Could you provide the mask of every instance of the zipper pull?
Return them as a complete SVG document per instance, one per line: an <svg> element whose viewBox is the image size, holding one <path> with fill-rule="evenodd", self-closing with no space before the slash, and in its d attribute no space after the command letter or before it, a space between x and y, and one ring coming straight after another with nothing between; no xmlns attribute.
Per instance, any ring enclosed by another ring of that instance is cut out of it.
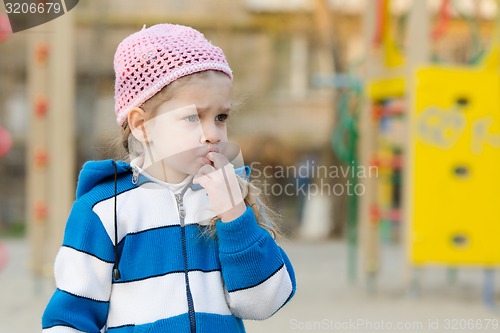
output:
<svg viewBox="0 0 500 333"><path fill-rule="evenodd" d="M137 168L134 165L132 168L133 173L132 178L132 182L135 186L138 182L139 176L139 172Z"/></svg>
<svg viewBox="0 0 500 333"><path fill-rule="evenodd" d="M184 218L186 214L182 199L181 194L179 193L177 194L175 194L175 199L176 197L177 204L179 211L179 215L183 218Z"/></svg>

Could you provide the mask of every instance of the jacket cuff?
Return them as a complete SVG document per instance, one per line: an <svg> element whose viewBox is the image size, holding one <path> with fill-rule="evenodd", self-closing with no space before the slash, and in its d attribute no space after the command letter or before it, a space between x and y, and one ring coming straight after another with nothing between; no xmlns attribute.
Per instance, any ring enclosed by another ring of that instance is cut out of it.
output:
<svg viewBox="0 0 500 333"><path fill-rule="evenodd" d="M245 211L241 216L234 220L229 222L225 222L217 221L216 226L217 234L219 242L219 251L222 253L235 253L243 251L255 244L267 231L262 228L258 225L253 211L251 207L247 206Z"/></svg>

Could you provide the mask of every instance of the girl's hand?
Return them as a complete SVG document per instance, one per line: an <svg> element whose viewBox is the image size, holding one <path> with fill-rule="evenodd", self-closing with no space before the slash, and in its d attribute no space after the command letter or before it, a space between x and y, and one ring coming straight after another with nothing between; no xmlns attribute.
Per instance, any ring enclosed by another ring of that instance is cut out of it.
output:
<svg viewBox="0 0 500 333"><path fill-rule="evenodd" d="M206 189L208 194L209 200L216 215L219 216L222 222L228 222L237 218L243 214L245 210L245 206L242 195L234 168L229 162L227 158L222 154L215 152L210 152L205 156L211 161L213 165L207 164L201 167L194 179L192 183L199 184Z"/></svg>

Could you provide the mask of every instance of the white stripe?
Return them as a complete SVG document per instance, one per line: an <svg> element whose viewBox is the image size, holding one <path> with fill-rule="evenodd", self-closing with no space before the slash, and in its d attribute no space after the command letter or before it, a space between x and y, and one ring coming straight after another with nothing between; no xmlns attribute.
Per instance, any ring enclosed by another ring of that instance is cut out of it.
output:
<svg viewBox="0 0 500 333"><path fill-rule="evenodd" d="M111 273L113 264L105 262L93 256L83 253L71 248L62 246L59 251L55 261L54 270L57 288L76 295L100 301L108 301L111 289Z"/></svg>
<svg viewBox="0 0 500 333"><path fill-rule="evenodd" d="M138 325L153 322L163 318L179 315L188 312L184 273L175 273L139 281L124 283L113 284L111 295L110 307L108 317L108 327L113 327L131 324Z"/></svg>
<svg viewBox="0 0 500 333"><path fill-rule="evenodd" d="M196 271L188 272L191 291L193 298L194 307L196 312L201 312L225 315L231 315L231 313L226 302L222 279L221 273L217 271L207 273Z"/></svg>
<svg viewBox="0 0 500 333"><path fill-rule="evenodd" d="M85 333L85 332L72 328L65 326L55 326L50 328L42 330L42 333Z"/></svg>
<svg viewBox="0 0 500 333"><path fill-rule="evenodd" d="M147 183L145 185L118 195L117 200L118 226L118 242L129 233L135 233L150 229L166 226L175 225L179 225L180 221L177 206L173 192L168 189L155 184ZM184 204L186 212L185 224L207 224L214 215L213 210L211 210L206 191L204 189L197 191L188 190L184 197ZM100 202L94 206L93 210L100 218L110 238L114 245L114 196L108 199Z"/></svg>
<svg viewBox="0 0 500 333"><path fill-rule="evenodd" d="M227 298L233 314L239 318L246 319L260 320L269 318L275 312L283 305L290 295L292 291L292 284L287 270L284 264L282 268L266 281L252 288L227 293Z"/></svg>
<svg viewBox="0 0 500 333"><path fill-rule="evenodd" d="M193 224L207 225L210 221L215 215L208 198L207 193L205 189L199 189L201 190L194 191L188 190L184 198L184 204L186 208L186 214L185 223L186 225Z"/></svg>
<svg viewBox="0 0 500 333"><path fill-rule="evenodd" d="M176 206L173 199L173 194L169 191L163 188L159 189L146 186L127 191L117 196L118 228L118 242L129 233L134 233L153 228L164 226L180 224ZM110 238L114 242L114 196L108 199L100 202L94 206L93 210L100 218Z"/></svg>

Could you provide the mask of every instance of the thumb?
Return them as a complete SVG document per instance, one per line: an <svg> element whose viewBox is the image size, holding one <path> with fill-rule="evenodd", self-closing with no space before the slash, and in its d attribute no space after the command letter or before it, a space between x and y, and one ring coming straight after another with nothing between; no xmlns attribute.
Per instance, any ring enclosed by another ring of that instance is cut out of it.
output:
<svg viewBox="0 0 500 333"><path fill-rule="evenodd" d="M214 165L215 169L220 169L229 164L229 160L223 154L215 152L211 152L206 155L208 159L212 161Z"/></svg>
<svg viewBox="0 0 500 333"><path fill-rule="evenodd" d="M193 179L193 183L195 184L199 184L203 186L203 185L206 181L211 179L210 174L216 170L212 165L206 164L199 169L198 172Z"/></svg>

